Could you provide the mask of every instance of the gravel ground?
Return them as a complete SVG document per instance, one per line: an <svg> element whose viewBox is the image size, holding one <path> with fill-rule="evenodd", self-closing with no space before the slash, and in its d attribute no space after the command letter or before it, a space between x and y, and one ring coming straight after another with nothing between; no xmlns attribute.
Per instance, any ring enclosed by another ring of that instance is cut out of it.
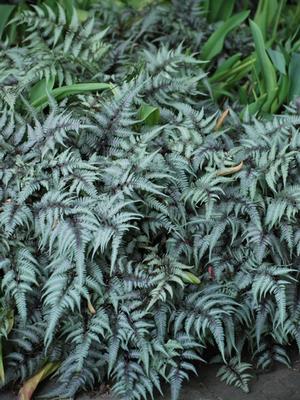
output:
<svg viewBox="0 0 300 400"><path fill-rule="evenodd" d="M216 377L217 366L206 366L201 369L198 377L194 378L188 383L185 386L180 400L300 400L300 359L294 362L293 368L289 369L279 366L273 371L259 376L252 380L250 388L251 392L246 394L234 388L228 386L219 381ZM117 400L108 394L100 395L92 394L78 396L77 400ZM0 400L16 400L17 396L12 393L0 393ZM154 400L169 400L170 398L167 393L165 397L158 397ZM39 398L35 397L36 400Z"/></svg>

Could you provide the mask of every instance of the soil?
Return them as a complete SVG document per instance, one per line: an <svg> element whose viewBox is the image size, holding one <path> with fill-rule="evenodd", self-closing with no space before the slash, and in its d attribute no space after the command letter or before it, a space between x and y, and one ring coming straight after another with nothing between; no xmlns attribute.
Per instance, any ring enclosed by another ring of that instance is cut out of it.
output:
<svg viewBox="0 0 300 400"><path fill-rule="evenodd" d="M199 376L192 379L188 382L184 386L180 400L300 400L300 358L293 363L293 368L289 369L281 366L276 367L276 369L270 372L258 376L253 379L250 385L251 390L249 394L244 393L240 390L228 386L220 381L216 376L217 366L203 366L199 372ZM76 400L118 400L109 394L100 395L98 394L84 394L78 396ZM0 393L0 400L16 400L17 396L12 393ZM168 393L163 397L158 396L155 400L170 400ZM33 400L38 400L37 395Z"/></svg>

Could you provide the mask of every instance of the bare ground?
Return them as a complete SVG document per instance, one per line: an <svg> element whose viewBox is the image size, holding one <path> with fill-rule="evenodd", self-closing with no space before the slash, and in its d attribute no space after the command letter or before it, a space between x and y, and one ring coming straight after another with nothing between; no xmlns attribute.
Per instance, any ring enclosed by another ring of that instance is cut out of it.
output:
<svg viewBox="0 0 300 400"><path fill-rule="evenodd" d="M246 394L221 382L216 377L217 366L206 366L200 369L199 376L190 380L185 386L182 392L181 400L300 400L300 358L294 362L293 368L289 369L279 366L274 371L255 377L251 383L251 392ZM101 395L95 394L86 395L88 394L78 396L77 400L118 400L107 394ZM0 393L0 400L17 400L17 395L10 392L10 393ZM156 400L169 400L170 398L168 394L164 397L157 396ZM34 398L38 400L38 396Z"/></svg>

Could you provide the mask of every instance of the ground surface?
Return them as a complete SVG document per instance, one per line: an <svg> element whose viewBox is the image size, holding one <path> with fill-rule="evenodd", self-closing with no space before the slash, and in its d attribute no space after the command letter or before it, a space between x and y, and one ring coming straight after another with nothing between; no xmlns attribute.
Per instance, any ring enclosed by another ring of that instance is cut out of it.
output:
<svg viewBox="0 0 300 400"><path fill-rule="evenodd" d="M181 400L300 400L300 360L295 361L292 369L283 368L279 366L276 370L259 376L252 381L251 386L251 393L245 394L239 390L229 387L218 380L215 375L217 368L214 366L203 367L199 373L199 377L192 379L185 387L182 393ZM117 400L109 395L95 395L83 395L78 397L78 400ZM1 393L0 400L16 400L17 396L10 393ZM170 400L167 394L165 398L158 397L156 400Z"/></svg>

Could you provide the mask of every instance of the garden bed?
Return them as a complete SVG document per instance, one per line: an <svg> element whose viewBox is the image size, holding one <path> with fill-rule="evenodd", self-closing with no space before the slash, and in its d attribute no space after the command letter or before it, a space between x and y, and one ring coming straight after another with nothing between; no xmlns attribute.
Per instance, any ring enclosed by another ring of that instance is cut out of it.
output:
<svg viewBox="0 0 300 400"><path fill-rule="evenodd" d="M109 386L114 396L123 400L156 399L165 392L173 400L197 396L227 396L238 392L223 388L225 382L246 393L253 387L257 396L282 396L285 389L290 400L294 394L280 377L287 376L290 383L296 375L296 371L276 372L259 378L257 389L252 384L258 371L271 369L279 363L290 368L294 345L300 346L300 175L300 32L300 2L280 0L241 1L197 0L96 0L38 1L0 7L0 389L19 389L19 400L29 400L46 383L54 386L46 391L48 398L75 398L78 393ZM271 394L261 392L261 379L268 383L268 376L278 379ZM206 361L219 366L203 370L208 372L185 386ZM204 388L211 378L212 370L222 383Z"/></svg>

